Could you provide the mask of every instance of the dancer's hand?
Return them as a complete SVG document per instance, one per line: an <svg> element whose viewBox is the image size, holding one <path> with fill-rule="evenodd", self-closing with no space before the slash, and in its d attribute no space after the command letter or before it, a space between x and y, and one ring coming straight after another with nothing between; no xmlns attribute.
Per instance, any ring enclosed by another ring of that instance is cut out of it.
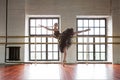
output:
<svg viewBox="0 0 120 80"><path fill-rule="evenodd" d="M44 27L45 26L39 25L40 27Z"/></svg>
<svg viewBox="0 0 120 80"><path fill-rule="evenodd" d="M90 29L86 29L85 31L90 31Z"/></svg>
<svg viewBox="0 0 120 80"><path fill-rule="evenodd" d="M47 27L41 25L39 26L47 29Z"/></svg>

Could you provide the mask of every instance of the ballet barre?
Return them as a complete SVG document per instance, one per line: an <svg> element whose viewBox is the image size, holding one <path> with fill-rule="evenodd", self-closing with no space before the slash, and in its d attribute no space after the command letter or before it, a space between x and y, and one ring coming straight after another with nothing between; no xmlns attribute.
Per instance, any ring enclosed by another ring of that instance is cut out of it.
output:
<svg viewBox="0 0 120 80"><path fill-rule="evenodd" d="M0 36L0 38L27 38L36 37L34 36L39 37L53 37L53 35L33 35L31 36ZM105 36L93 35L80 35L76 36L73 36L73 38L82 37L99 37L112 38L120 38L120 36Z"/></svg>
<svg viewBox="0 0 120 80"><path fill-rule="evenodd" d="M0 42L0 44L10 44L8 45L15 44L59 44L56 42L46 42L48 43L44 42L35 42L37 43L33 42ZM72 44L120 44L120 42L110 42L102 43L104 42L100 43L96 42L95 43L89 42L91 43L87 42L89 43L84 43L72 42Z"/></svg>
<svg viewBox="0 0 120 80"><path fill-rule="evenodd" d="M0 43L1 44L54 44L58 44L58 42L50 42L48 41L47 43L45 42L37 42L39 41L33 42L29 42L29 40L27 41L21 41L21 43L19 39L23 39L36 38L55 38L51 35L33 35L31 36L0 36L0 40L1 38ZM120 44L120 39L119 41L120 37L120 36L101 36L93 35L95 36L91 35L81 35L77 36L73 36L73 38L77 39L78 38L98 38L96 37L102 38L113 39L113 41L101 42L88 42L90 41L86 42L77 42L73 41L72 44ZM7 37L7 42L5 42L5 40Z"/></svg>

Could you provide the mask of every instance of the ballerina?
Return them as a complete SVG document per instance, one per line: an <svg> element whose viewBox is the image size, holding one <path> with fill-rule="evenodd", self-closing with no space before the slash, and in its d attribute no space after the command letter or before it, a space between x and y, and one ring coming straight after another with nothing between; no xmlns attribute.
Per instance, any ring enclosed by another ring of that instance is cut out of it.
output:
<svg viewBox="0 0 120 80"><path fill-rule="evenodd" d="M72 43L71 38L72 40L73 35L84 32L88 31L91 29L81 30L83 31L78 31L74 32L73 28L68 28L64 31L61 33L59 31L58 27L58 23L55 23L53 27L53 29L47 28L49 27L41 26L42 27L48 30L53 31L54 31L54 33L53 37L58 39L59 44L59 48L60 52L64 54L62 63L64 67L65 61L66 63L66 58L67 52L66 52L69 47L70 47Z"/></svg>

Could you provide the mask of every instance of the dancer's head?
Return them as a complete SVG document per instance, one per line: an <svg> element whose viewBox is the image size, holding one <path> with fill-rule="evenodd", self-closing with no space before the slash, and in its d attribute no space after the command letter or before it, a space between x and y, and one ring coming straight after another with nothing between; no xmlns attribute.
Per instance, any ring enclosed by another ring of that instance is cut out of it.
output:
<svg viewBox="0 0 120 80"><path fill-rule="evenodd" d="M53 25L58 27L58 23L56 23Z"/></svg>
<svg viewBox="0 0 120 80"><path fill-rule="evenodd" d="M58 23L55 23L54 26L55 29L58 29Z"/></svg>

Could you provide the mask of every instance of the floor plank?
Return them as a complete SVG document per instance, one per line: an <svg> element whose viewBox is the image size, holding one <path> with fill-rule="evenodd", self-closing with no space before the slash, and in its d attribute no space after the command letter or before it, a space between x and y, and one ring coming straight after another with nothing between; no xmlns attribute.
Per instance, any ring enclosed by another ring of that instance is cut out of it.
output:
<svg viewBox="0 0 120 80"><path fill-rule="evenodd" d="M79 64L65 65L65 67L61 66L63 65L57 64L18 64L14 65L0 65L0 80L120 80L120 65L106 64Z"/></svg>

